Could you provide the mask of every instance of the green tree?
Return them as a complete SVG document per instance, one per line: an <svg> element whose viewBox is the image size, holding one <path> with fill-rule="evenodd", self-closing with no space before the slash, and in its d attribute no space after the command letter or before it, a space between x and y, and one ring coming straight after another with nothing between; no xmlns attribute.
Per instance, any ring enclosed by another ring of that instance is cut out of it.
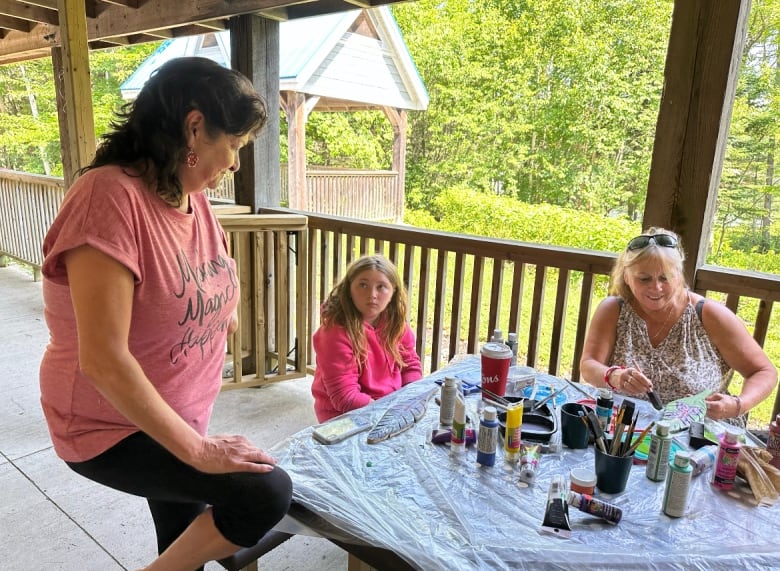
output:
<svg viewBox="0 0 780 571"><path fill-rule="evenodd" d="M51 58L43 58L18 64L0 66L0 166L13 170L41 174L62 175L61 152L59 138L59 124ZM119 87L156 48L159 42L90 52L91 81L96 138L107 131L116 111L123 102Z"/></svg>
<svg viewBox="0 0 780 571"><path fill-rule="evenodd" d="M411 114L408 171L411 206L426 206L439 191L462 180L481 191L505 194L532 203L546 202L605 214L617 209L634 217L637 207L644 202L672 6L661 0L650 2L541 0L534 2L447 0L423 0L393 9L432 99L428 111Z"/></svg>

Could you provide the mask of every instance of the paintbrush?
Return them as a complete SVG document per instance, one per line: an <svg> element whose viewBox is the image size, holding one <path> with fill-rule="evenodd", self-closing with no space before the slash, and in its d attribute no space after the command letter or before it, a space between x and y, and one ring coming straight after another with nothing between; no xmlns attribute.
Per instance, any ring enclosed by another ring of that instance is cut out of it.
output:
<svg viewBox="0 0 780 571"><path fill-rule="evenodd" d="M504 405L504 406L508 406L512 403L504 397L498 395L498 394L494 393L488 389L481 387L482 392L487 395L493 400Z"/></svg>
<svg viewBox="0 0 780 571"><path fill-rule="evenodd" d="M586 413L587 424L593 434L596 445L600 448L602 452L607 453L606 447L604 441L602 427L594 410L588 407L583 407Z"/></svg>
<svg viewBox="0 0 780 571"><path fill-rule="evenodd" d="M625 405L626 401L624 400L619 407L617 417L614 424L614 431L610 449L610 455L616 455L619 447L618 444L620 442L620 438L622 434L622 419L625 412Z"/></svg>
<svg viewBox="0 0 780 571"><path fill-rule="evenodd" d="M615 431L611 448L611 455L618 455L621 448L623 431L631 424L631 419L633 418L635 406L633 402L627 400L623 400L620 407L617 421L615 427Z"/></svg>
<svg viewBox="0 0 780 571"><path fill-rule="evenodd" d="M627 451L622 455L625 457L630 456L638 447L645 438L650 431L654 426L656 422L653 421L641 432L637 438L631 445Z"/></svg>
<svg viewBox="0 0 780 571"><path fill-rule="evenodd" d="M593 399L593 395L590 394L581 388L575 383L569 380L564 378L563 380L567 382L570 386L583 395L587 398L589 399Z"/></svg>
<svg viewBox="0 0 780 571"><path fill-rule="evenodd" d="M654 391L650 391L646 394L649 400L654 408L659 411L665 409L663 404L657 395Z"/></svg>
<svg viewBox="0 0 780 571"><path fill-rule="evenodd" d="M637 420L638 420L639 414L637 413L632 419L625 438L623 440L622 445L622 449L619 455L624 455L631 444L634 433Z"/></svg>
<svg viewBox="0 0 780 571"><path fill-rule="evenodd" d="M483 398L483 400L486 404L491 405L502 411L507 411L510 404L506 403L507 402L502 403L489 398Z"/></svg>
<svg viewBox="0 0 780 571"><path fill-rule="evenodd" d="M657 394L652 390L645 393L648 399L656 410L663 410L664 406ZM632 367L636 369L641 373L643 371L633 362Z"/></svg>
<svg viewBox="0 0 780 571"><path fill-rule="evenodd" d="M561 393L566 389L563 387L552 393L540 401L536 402L531 409L533 412Z"/></svg>

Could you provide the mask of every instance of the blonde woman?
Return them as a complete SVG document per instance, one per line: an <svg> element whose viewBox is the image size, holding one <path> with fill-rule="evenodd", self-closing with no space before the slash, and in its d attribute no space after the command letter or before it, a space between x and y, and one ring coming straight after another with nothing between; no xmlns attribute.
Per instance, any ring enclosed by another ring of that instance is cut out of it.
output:
<svg viewBox="0 0 780 571"><path fill-rule="evenodd" d="M581 364L583 379L595 386L608 386L621 393L634 397L645 397L651 389L664 403L709 390L713 392L706 398L707 414L712 419L734 419L740 417L765 399L773 390L777 381L777 371L761 348L734 313L721 304L690 291L683 275L684 252L677 235L663 228L651 228L631 240L617 259L611 275L610 296L601 302L592 319L586 339ZM732 369L744 377L741 393L732 395L721 392L722 377Z"/></svg>
<svg viewBox="0 0 780 571"><path fill-rule="evenodd" d="M421 361L415 350L415 337L407 321L407 294L394 265L382 255L363 256L351 264L341 282L334 287L321 309L321 325L314 335L313 342L316 355L316 370L312 387L318 421L322 422L348 411L362 407L422 377Z"/></svg>

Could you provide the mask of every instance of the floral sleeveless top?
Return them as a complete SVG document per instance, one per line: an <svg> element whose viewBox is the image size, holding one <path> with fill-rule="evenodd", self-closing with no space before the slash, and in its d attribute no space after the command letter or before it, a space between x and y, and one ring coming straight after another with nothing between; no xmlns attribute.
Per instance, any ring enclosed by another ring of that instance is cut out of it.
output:
<svg viewBox="0 0 780 571"><path fill-rule="evenodd" d="M680 318L672 327L666 338L656 348L651 345L645 322L624 299L620 299L621 308L617 323L616 340L610 364L636 367L652 380L655 391L664 403L693 395L705 390L720 391L724 375L731 369L707 334L700 317L702 301L695 307L688 303Z"/></svg>

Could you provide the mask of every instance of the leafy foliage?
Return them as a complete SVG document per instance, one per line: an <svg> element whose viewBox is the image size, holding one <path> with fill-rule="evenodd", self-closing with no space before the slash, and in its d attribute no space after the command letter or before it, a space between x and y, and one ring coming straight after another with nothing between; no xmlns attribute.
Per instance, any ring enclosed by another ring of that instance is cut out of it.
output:
<svg viewBox="0 0 780 571"><path fill-rule="evenodd" d="M41 174L62 175L62 169L59 139L59 127L52 64L49 57L14 65L0 66L0 166L15 170ZM122 102L119 87L157 46L158 42L123 48L114 48L90 53L90 65L96 137L107 131L114 112Z"/></svg>

